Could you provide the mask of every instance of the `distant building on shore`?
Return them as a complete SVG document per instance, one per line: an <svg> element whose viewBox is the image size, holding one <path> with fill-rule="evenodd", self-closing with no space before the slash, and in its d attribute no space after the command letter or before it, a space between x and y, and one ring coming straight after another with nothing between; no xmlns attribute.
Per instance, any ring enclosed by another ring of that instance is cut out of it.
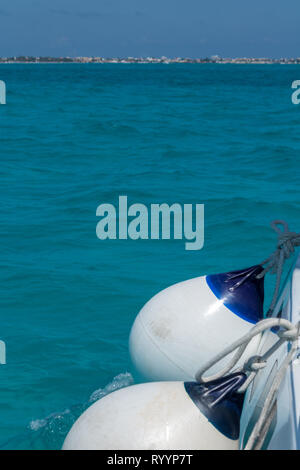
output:
<svg viewBox="0 0 300 470"><path fill-rule="evenodd" d="M149 57L126 57L104 58L99 56L95 57L58 57L40 56L42 57L24 56L4 57L0 58L0 63L79 63L86 64L95 63L102 64L106 63L111 64L145 64L149 63L154 64L171 64L176 63L203 64L207 63L224 64L300 64L300 57L296 58L281 58L277 59L271 58L250 58L246 57L236 58L223 58L216 54L211 56L210 58L183 58L179 57L173 58L169 58L165 56L157 57L147 56Z"/></svg>

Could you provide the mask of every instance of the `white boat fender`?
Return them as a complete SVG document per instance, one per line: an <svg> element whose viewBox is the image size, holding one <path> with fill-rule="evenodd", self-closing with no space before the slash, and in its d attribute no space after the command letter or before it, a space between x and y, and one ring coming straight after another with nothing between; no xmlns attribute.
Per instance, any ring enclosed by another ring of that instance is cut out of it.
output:
<svg viewBox="0 0 300 470"><path fill-rule="evenodd" d="M240 337L247 333L255 324L263 318L264 284L264 278L257 277L263 270L263 266L257 265L246 269L230 272L199 277L176 284L162 291L155 296L145 305L136 318L131 331L129 342L130 353L133 363L142 376L151 380L193 380L198 369L202 367L208 360ZM241 359L240 364L242 364L257 351L260 339L258 336L248 346Z"/></svg>
<svg viewBox="0 0 300 470"><path fill-rule="evenodd" d="M243 395L236 393L246 379L246 375L242 373L235 373L212 382L204 384L192 382L155 382L131 386L114 392L95 403L79 418L70 431L63 445L63 450L153 450L157 449L216 450L220 449L229 450L238 450L239 442L240 418L242 409Z"/></svg>

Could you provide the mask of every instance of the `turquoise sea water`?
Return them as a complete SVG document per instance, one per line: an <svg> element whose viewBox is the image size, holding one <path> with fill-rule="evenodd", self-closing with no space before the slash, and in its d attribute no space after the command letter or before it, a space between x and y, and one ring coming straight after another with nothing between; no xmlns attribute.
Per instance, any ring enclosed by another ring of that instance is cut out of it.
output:
<svg viewBox="0 0 300 470"><path fill-rule="evenodd" d="M51 449L59 448L72 423L88 404L112 390L136 381L127 350L128 336L134 317L145 302L158 291L173 283L203 274L241 268L262 261L273 249L277 240L268 223L275 218L285 218L293 231L300 231L299 196L300 107L291 103L291 82L300 78L300 67L289 65L67 65L0 65L0 79L7 83L7 106L0 106L1 192L1 319L0 336L7 344L7 365L0 367L0 448ZM117 205L119 195L127 195L130 203L205 203L205 245L201 251L185 251L183 240L120 240L100 241L95 235L97 206L105 202Z"/></svg>

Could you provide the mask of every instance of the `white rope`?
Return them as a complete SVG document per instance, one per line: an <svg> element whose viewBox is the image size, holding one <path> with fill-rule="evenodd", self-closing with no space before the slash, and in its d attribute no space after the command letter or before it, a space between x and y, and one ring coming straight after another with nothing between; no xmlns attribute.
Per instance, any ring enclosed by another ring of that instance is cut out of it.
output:
<svg viewBox="0 0 300 470"><path fill-rule="evenodd" d="M196 381L203 383L218 379L228 374L234 368L252 339L256 336L261 334L265 331L275 327L281 328L277 333L278 341L272 346L261 356L253 356L241 367L235 369L235 372L244 372L248 373L248 377L242 386L238 390L239 393L244 393L259 371L265 367L269 358L279 347L286 342L291 343L291 348L278 370L265 400L264 406L247 442L244 450L256 449L260 449L263 444L265 436L272 421L271 416L278 390L286 373L298 350L298 339L300 335L300 321L296 326L286 319L276 318L269 318L258 322L249 332L226 348L205 364L196 374ZM234 351L236 351L233 357L224 368L214 375L204 377L204 375L209 369Z"/></svg>
<svg viewBox="0 0 300 470"><path fill-rule="evenodd" d="M209 361L201 368L200 368L196 374L196 380L203 383L218 379L229 373L237 363L241 357L251 340L258 335L269 329L280 326L291 333L289 334L293 337L298 331L291 322L285 319L277 318L270 318L262 320L255 325L250 331L227 347ZM236 351L233 357L225 367L217 373L207 377L203 377L203 374L220 361L234 351ZM263 364L267 358L266 354L263 356L257 357L255 362L253 357L247 362L248 370L255 372L259 369L264 368ZM279 338L278 342L272 347L277 349L286 340L283 338ZM241 371L245 368L240 368L235 371Z"/></svg>

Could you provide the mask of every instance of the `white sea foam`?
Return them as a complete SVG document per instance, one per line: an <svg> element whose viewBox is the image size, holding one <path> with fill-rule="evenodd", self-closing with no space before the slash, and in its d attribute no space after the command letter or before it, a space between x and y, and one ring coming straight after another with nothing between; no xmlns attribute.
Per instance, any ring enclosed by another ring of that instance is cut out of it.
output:
<svg viewBox="0 0 300 470"><path fill-rule="evenodd" d="M55 431L59 434L65 434L70 428L73 423L78 417L90 404L116 390L133 385L134 380L131 374L127 372L124 373L121 373L114 377L113 380L104 387L96 390L92 393L87 403L72 406L71 409L67 409L62 412L53 413L44 419L37 419L30 422L28 427L33 432L43 430L51 432Z"/></svg>
<svg viewBox="0 0 300 470"><path fill-rule="evenodd" d="M94 402L99 399L102 398L110 393L119 389L127 387L133 384L134 380L131 374L127 372L125 373L121 373L114 377L114 379L108 384L103 388L101 388L93 392L89 399L89 402Z"/></svg>
<svg viewBox="0 0 300 470"><path fill-rule="evenodd" d="M47 424L47 419L39 419L35 420L32 420L29 425L29 428L33 431L37 431L42 428L46 426Z"/></svg>

